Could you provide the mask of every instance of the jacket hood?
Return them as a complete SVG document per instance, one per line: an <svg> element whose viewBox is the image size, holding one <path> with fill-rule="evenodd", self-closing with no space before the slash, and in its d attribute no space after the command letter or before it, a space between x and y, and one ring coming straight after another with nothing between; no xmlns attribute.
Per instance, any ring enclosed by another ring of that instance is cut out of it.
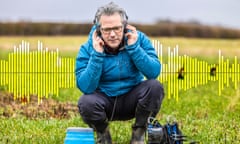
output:
<svg viewBox="0 0 240 144"><path fill-rule="evenodd" d="M89 33L88 40L89 43L92 43L92 36L94 32L96 29L96 25L93 25Z"/></svg>

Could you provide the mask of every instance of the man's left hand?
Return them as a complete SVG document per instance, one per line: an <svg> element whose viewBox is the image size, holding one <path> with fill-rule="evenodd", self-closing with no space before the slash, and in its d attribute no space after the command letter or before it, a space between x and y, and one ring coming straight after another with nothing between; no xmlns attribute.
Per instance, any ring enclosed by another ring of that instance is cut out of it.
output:
<svg viewBox="0 0 240 144"><path fill-rule="evenodd" d="M125 35L128 39L127 41L128 45L132 45L133 44L137 41L138 37L138 33L137 32L136 27L129 25L128 25L125 27L129 30L128 31Z"/></svg>

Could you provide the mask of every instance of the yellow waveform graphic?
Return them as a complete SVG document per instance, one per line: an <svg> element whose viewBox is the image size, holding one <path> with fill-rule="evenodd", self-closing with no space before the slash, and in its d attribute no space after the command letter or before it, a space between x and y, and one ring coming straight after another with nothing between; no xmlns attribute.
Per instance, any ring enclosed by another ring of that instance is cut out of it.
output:
<svg viewBox="0 0 240 144"><path fill-rule="evenodd" d="M167 83L167 90L168 98L174 97L178 102L179 95L179 91L182 90L186 91L191 88L195 88L200 85L204 85L211 81L218 81L219 90L218 88L218 93L220 96L224 87L229 87L231 80L234 84L234 88L237 89L240 81L240 64L238 63L237 56L234 57L234 62L230 64L229 59L225 59L221 54L221 52L219 49L219 58L217 64L209 64L205 61L199 60L195 58L185 55L181 56L178 55L178 46L174 47L172 51L169 47L168 50L167 63L163 59L162 46L159 41L152 41L158 53L158 55L162 63L162 70L161 75L157 78L163 83Z"/></svg>
<svg viewBox="0 0 240 144"><path fill-rule="evenodd" d="M44 48L42 43L38 41L38 50L30 51L29 43L23 41L18 47L14 46L14 52L8 54L8 60L0 60L0 86L7 86L9 92L13 93L15 99L27 98L26 102L30 102L30 95L37 95L39 104L44 96L47 98L50 94L58 96L60 88L71 88L75 87L75 77L74 73L75 65L75 58L60 58L58 49L55 51L51 51L46 48ZM211 81L218 82L219 89L217 94L221 95L223 88L229 86L232 81L236 90L240 82L240 65L237 56L235 56L233 62L230 63L230 60L223 57L219 49L219 58L216 64L210 64L205 61L185 55L182 56L178 54L178 46L172 49L168 47L168 54L163 56L163 49L162 44L158 41L153 41L153 44L156 49L157 53L162 64L162 69L158 80L167 85L167 91L168 98L174 97L178 101L180 91L185 91L192 88L195 88L200 85L204 85ZM166 60L162 58L166 56Z"/></svg>
<svg viewBox="0 0 240 144"><path fill-rule="evenodd" d="M71 58L63 58L59 57L58 49L55 51L49 51L47 48L43 49L43 45L39 40L38 45L38 50L34 51L29 50L30 46L29 43L23 41L18 47L14 46L14 52L8 54L8 60L0 60L0 86L8 85L8 92L13 93L15 99L25 99L26 102L29 102L30 98L30 95L35 94L38 96L38 102L40 103L44 95L47 99L50 94L58 96L60 88L70 88L75 87L75 80L74 73L75 59Z"/></svg>

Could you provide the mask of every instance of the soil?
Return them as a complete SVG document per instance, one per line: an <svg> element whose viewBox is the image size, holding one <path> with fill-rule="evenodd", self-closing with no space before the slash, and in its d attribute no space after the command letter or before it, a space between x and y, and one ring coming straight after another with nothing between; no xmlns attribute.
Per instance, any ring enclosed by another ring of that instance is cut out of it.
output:
<svg viewBox="0 0 240 144"><path fill-rule="evenodd" d="M0 118L3 117L25 117L31 119L52 118L56 118L61 119L66 118L64 119L70 118L74 116L79 115L77 104L75 104L68 102L61 102L48 98L49 99L43 98L41 103L39 105L38 101L38 97L35 95L30 96L31 100L29 102L25 101L28 99L24 98L15 100L14 99L13 95L9 93L4 91L0 91Z"/></svg>

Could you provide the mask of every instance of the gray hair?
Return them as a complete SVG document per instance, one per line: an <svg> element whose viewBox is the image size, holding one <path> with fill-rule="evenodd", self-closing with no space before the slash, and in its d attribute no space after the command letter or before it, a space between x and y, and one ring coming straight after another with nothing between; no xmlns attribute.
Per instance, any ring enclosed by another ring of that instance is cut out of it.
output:
<svg viewBox="0 0 240 144"><path fill-rule="evenodd" d="M120 7L116 4L113 2L111 2L101 7L99 7L95 15L94 22L93 20L94 24L98 24L101 16L103 15L107 15L109 16L115 14L115 13L119 13L120 17L121 17L122 21L123 22L128 20L128 17L124 9Z"/></svg>

